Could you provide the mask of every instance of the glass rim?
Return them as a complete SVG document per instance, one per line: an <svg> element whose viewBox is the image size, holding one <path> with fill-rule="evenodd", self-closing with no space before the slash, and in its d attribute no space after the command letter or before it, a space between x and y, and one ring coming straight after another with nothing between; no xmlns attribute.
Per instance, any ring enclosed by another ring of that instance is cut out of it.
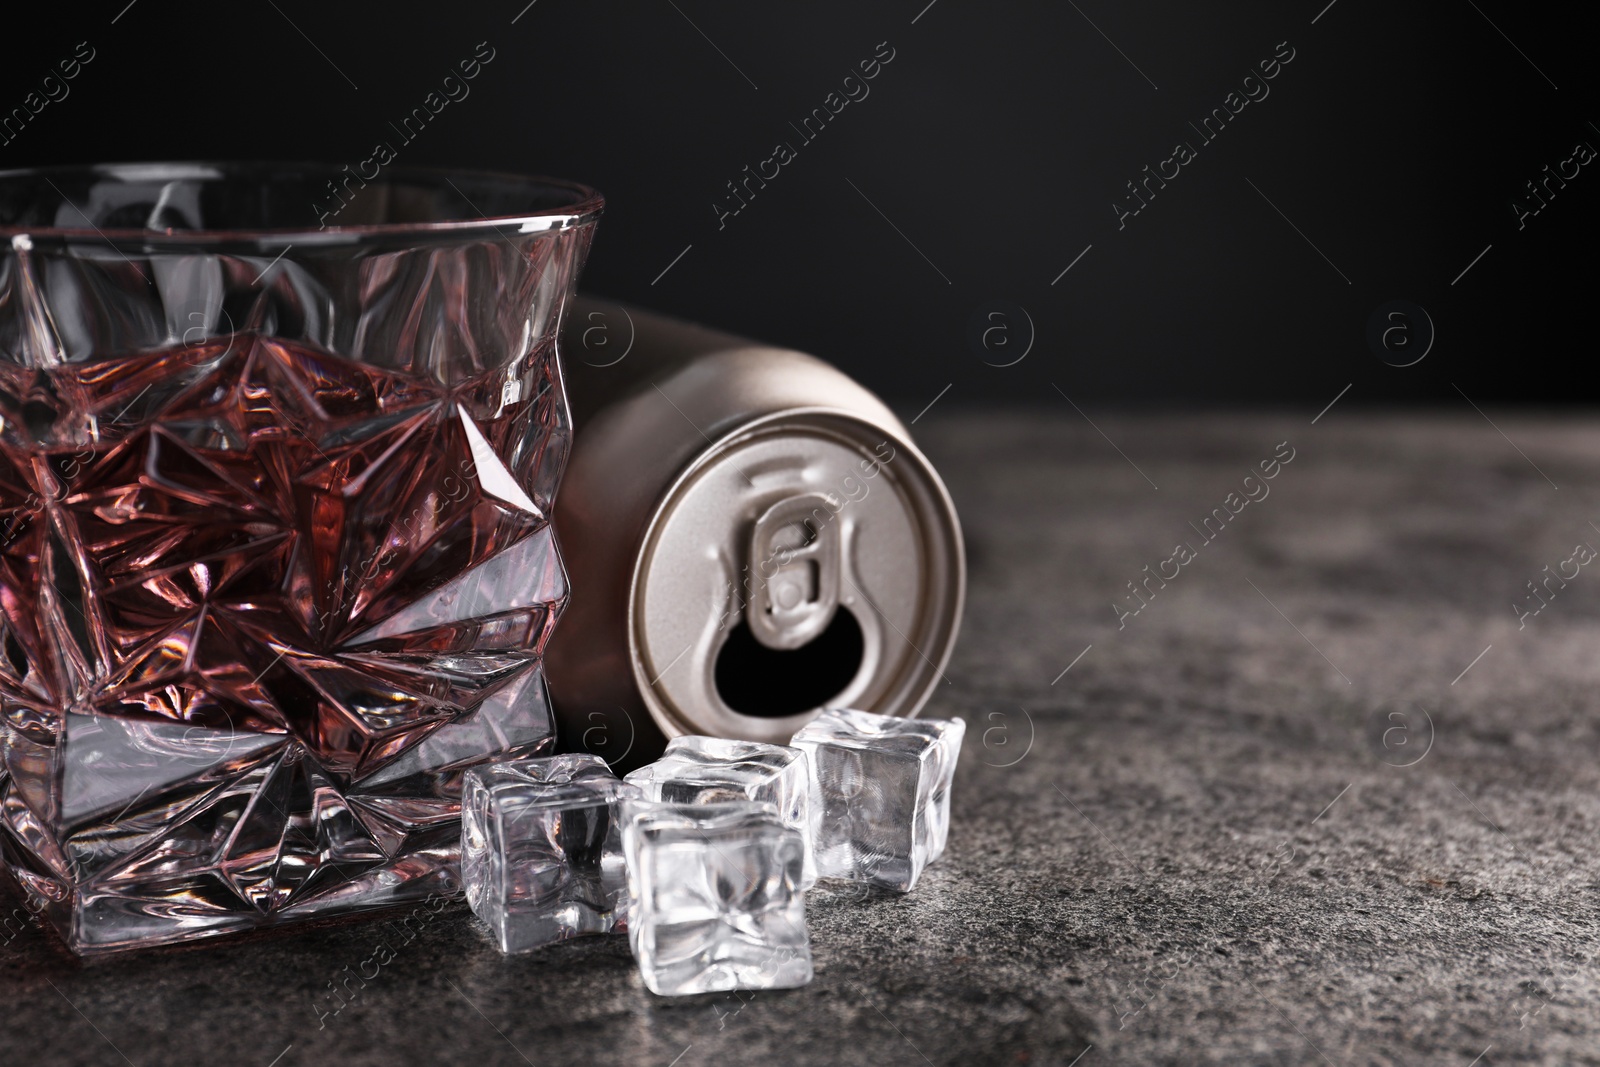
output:
<svg viewBox="0 0 1600 1067"><path fill-rule="evenodd" d="M0 241L15 245L18 239L56 243L114 244L127 242L179 247L239 245L345 245L407 238L472 237L480 234L500 238L571 229L593 222L603 213L605 199L595 188L573 181L512 172L469 168L409 166L384 168L379 177L364 184L401 183L409 178L447 184L464 200L471 203L451 179L490 180L524 187L531 192L563 192L569 200L555 207L504 214L431 220L316 226L247 226L235 228L166 229L35 226L0 223ZM101 175L129 180L159 180L164 173L174 180L226 180L273 172L294 172L333 179L344 175L347 168L324 162L259 160L173 160L117 163L66 164L0 169L0 184L23 179L43 178L55 188L52 177ZM62 201L75 207L63 192Z"/></svg>

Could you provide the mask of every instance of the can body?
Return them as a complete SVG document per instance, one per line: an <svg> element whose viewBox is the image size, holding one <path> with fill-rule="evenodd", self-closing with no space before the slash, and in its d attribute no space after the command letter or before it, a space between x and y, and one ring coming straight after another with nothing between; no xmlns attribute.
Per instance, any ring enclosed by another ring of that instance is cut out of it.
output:
<svg viewBox="0 0 1600 1067"><path fill-rule="evenodd" d="M623 768L652 760L671 736L697 733L783 743L825 705L844 704L887 714L914 715L939 683L956 636L966 582L957 516L942 483L893 413L867 390L822 361L621 306L580 299L569 315L562 343L564 375L574 416L575 444L555 507L555 530L569 569L572 601L546 652L546 668L564 748L592 751Z"/></svg>

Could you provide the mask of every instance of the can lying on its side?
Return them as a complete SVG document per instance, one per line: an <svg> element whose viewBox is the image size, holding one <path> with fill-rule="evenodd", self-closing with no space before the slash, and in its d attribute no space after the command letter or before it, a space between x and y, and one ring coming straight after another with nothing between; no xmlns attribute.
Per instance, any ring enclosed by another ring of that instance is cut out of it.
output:
<svg viewBox="0 0 1600 1067"><path fill-rule="evenodd" d="M570 574L571 601L546 650L545 666L565 748L592 751L624 769L653 759L671 736L694 733L783 743L825 705L846 705L893 715L915 715L940 680L956 636L965 590L965 564L958 520L946 489L903 425L880 400L839 371L817 359L613 304L580 298L570 309L562 341L563 372L574 418L575 442L555 507L555 531Z"/></svg>

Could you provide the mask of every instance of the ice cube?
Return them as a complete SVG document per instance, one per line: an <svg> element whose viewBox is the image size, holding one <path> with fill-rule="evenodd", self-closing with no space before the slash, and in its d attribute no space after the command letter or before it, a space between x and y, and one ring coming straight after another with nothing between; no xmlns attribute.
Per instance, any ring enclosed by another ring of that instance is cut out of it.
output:
<svg viewBox="0 0 1600 1067"><path fill-rule="evenodd" d="M743 989L789 988L810 982L812 969L800 880L806 849L802 834L787 823L772 804L743 800L715 803L671 804L631 799L624 802L624 841L630 890L629 939L645 985L660 996Z"/></svg>
<svg viewBox="0 0 1600 1067"><path fill-rule="evenodd" d="M801 833L806 851L799 888L807 889L817 880L810 844L815 834L818 805L813 802L811 778L804 753L792 747L702 736L680 736L670 741L661 760L627 774L626 781L639 787L646 799L679 804L705 804L748 799L772 804L786 823Z"/></svg>
<svg viewBox="0 0 1600 1067"><path fill-rule="evenodd" d="M912 889L925 866L942 854L948 836L950 787L966 725L963 720L908 719L837 708L827 710L794 734L791 744L807 753L820 809L814 851L819 876L860 881L903 892Z"/></svg>
<svg viewBox="0 0 1600 1067"><path fill-rule="evenodd" d="M511 761L474 768L466 776L463 789L462 874L470 907L492 930L503 953L520 952L581 935L606 933L626 927L626 877L621 841L620 800L637 792L613 776L604 761L593 755L564 755Z"/></svg>

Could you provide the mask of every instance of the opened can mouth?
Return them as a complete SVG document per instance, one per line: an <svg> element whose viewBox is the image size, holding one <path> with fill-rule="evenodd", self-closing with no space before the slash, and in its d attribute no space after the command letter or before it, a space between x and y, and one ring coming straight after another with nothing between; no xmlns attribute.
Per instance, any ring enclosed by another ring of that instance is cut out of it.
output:
<svg viewBox="0 0 1600 1067"><path fill-rule="evenodd" d="M274 162L158 162L54 167L0 171L0 238L50 242L209 248L402 242L417 243L433 239L463 240L515 236L569 228L595 220L603 208L603 197L591 187L559 180L482 171Z"/></svg>

